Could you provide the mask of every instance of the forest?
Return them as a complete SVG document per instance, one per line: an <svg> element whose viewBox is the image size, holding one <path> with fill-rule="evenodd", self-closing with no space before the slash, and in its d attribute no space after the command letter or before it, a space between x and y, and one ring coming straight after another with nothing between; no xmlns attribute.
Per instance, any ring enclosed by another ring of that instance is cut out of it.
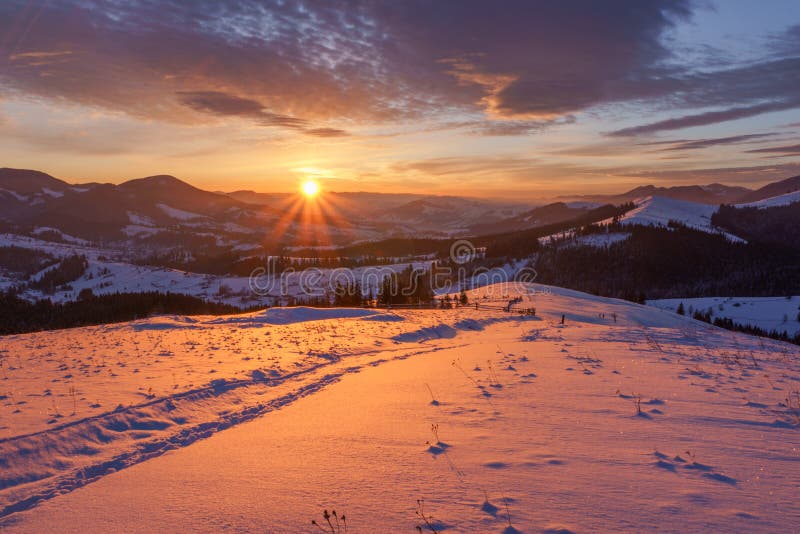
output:
<svg viewBox="0 0 800 534"><path fill-rule="evenodd" d="M703 297L736 295L753 296L791 295L800 293L800 251L780 245L760 242L732 242L722 235L703 232L672 222L668 228L611 224L608 228L593 226L584 227L580 233L621 232L630 233L630 238L602 247L581 245L565 242L542 246L532 264L538 274L537 282L566 287L595 294L642 302L646 299L686 297Z"/></svg>
<svg viewBox="0 0 800 534"><path fill-rule="evenodd" d="M20 298L12 291L0 293L0 308L3 312L0 316L0 335L16 334L21 333L128 321L144 318L157 314L201 315L218 315L240 313L247 311L230 305L207 301L183 294L150 292L138 293L115 293L96 296L87 290L81 292L78 300L64 303L53 303L48 298L32 302Z"/></svg>

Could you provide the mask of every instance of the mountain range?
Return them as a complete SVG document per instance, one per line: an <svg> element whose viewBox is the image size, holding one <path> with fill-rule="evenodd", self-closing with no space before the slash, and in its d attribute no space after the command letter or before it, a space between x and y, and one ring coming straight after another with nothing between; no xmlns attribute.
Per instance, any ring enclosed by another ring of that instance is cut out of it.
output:
<svg viewBox="0 0 800 534"><path fill-rule="evenodd" d="M148 253L180 245L190 250L276 250L282 247L337 246L392 237L459 237L519 231L568 221L604 204L622 204L648 198L661 198L710 206L756 202L800 190L800 175L753 190L742 187L718 184L668 187L642 186L618 195L591 196L543 205L453 196L359 192L328 192L308 209L304 209L305 199L298 194L237 191L229 193L205 191L169 175L160 175L126 181L120 184L100 183L71 184L40 171L2 168L0 172L0 227L7 232L36 235L62 241L117 243Z"/></svg>
<svg viewBox="0 0 800 534"><path fill-rule="evenodd" d="M339 269L379 266L402 270L412 263L423 267L435 259L447 262L454 239L466 238L481 249L480 265L511 272L528 263L547 281L628 299L638 299L641 292L662 297L704 295L709 291L762 295L789 294L794 291L800 246L796 230L800 222L800 176L751 190L721 186L658 188L647 186L620 195L538 205L450 196L328 192L312 201L297 194L238 191L231 193L204 191L172 176L158 175L115 184L71 184L36 170L0 169L0 291L12 291L31 301L47 297L57 302L78 301L86 290L93 294L173 292L238 306L274 304L279 295L262 296L251 291L249 276L272 261L265 256L283 256L275 266L282 273L320 266L330 276ZM721 205L686 200L687 194L698 191L739 202ZM288 282L291 295L300 294L299 277Z"/></svg>

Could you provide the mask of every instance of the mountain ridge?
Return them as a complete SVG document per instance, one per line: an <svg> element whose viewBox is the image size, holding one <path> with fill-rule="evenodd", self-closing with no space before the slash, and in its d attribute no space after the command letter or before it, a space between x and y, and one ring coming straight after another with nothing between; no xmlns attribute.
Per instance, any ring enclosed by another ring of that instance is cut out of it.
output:
<svg viewBox="0 0 800 534"><path fill-rule="evenodd" d="M800 177L793 177L753 190L716 183L706 185L661 187L650 184L637 187L619 195L585 196L595 201L571 202L560 201L541 205L457 196L402 193L327 192L315 202L294 193L260 193L242 190L229 193L207 191L169 174L160 174L128 180L119 184L103 183L72 184L37 170L2 168L0 172L0 222L22 226L34 233L49 228L80 239L124 242L159 247L180 246L183 241L201 243L212 249L226 243L230 246L302 246L345 245L351 242L410 237L446 238L520 231L559 223L577 218L599 205L621 205L644 198L664 198L700 204L704 214L715 206L738 203L744 198L760 200L800 188Z"/></svg>
<svg viewBox="0 0 800 534"><path fill-rule="evenodd" d="M799 175L768 184L742 197L737 203L743 204L744 203L756 202L770 198L776 197L799 190L800 190L800 175Z"/></svg>

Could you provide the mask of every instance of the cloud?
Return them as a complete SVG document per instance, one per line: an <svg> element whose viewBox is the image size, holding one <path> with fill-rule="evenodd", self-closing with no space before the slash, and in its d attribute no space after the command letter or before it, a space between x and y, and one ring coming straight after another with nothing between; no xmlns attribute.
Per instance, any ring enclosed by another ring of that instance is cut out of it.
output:
<svg viewBox="0 0 800 534"><path fill-rule="evenodd" d="M627 103L649 106L649 110L685 110L682 117L618 130L611 135L629 136L715 123L800 106L795 81L800 78L800 29L796 26L770 40L771 52L760 61L739 65L707 52L702 63L680 64L664 36L678 23L690 19L695 3L690 0L545 1L509 0L500 7L484 0L433 1L346 0L270 3L253 0L181 0L109 2L101 0L4 0L0 7L0 90L18 95L64 101L129 113L133 116L179 123L195 123L235 117L320 137L345 136L336 123L412 123L429 119L463 122L463 116L480 117L468 131L477 135L526 135L573 120L579 112Z"/></svg>
<svg viewBox="0 0 800 534"><path fill-rule="evenodd" d="M782 54L789 56L795 56L800 55L800 24L794 24L781 33L773 36L772 41L773 47Z"/></svg>
<svg viewBox="0 0 800 534"><path fill-rule="evenodd" d="M660 150L664 151L697 150L715 146L745 143L751 141L779 135L778 131L766 133L748 134L706 139L669 141L662 141L649 144L669 144L672 145Z"/></svg>
<svg viewBox="0 0 800 534"><path fill-rule="evenodd" d="M584 163L557 163L520 153L512 153L504 155L486 155L434 158L396 162L387 168L387 175L408 180L421 179L435 183L454 182L463 187L467 185L474 191L491 183L496 191L535 191L542 196L555 192L562 194L567 191L584 194L589 191L613 193L625 188L629 189L647 183L666 185L690 185L716 183L737 184L749 186L757 186L800 174L800 162L766 165L694 166L688 162L676 162L671 167L654 169L651 164L629 163L623 158L618 165L605 165L595 156ZM609 149L608 142L585 146L587 155L601 154Z"/></svg>
<svg viewBox="0 0 800 534"><path fill-rule="evenodd" d="M784 110L800 106L800 101L787 101L783 102L773 102L748 106L735 107L724 110L708 112L659 121L638 126L618 130L608 133L612 136L636 136L650 134L658 132L707 125L754 116L769 112Z"/></svg>
<svg viewBox="0 0 800 534"><path fill-rule="evenodd" d="M433 176L491 174L495 175L512 171L529 170L537 164L537 159L517 156L477 156L475 157L455 157L433 158L425 160L402 162L398 162L392 165L391 170L397 173L419 173Z"/></svg>
<svg viewBox="0 0 800 534"><path fill-rule="evenodd" d="M308 135L319 137L341 137L349 135L345 130L322 127L312 128L307 120L295 117L273 113L265 109L264 105L255 100L232 95L217 91L181 91L177 93L181 102L186 106L196 111L224 117L243 117L252 119L262 126L269 126L280 127L298 131Z"/></svg>
<svg viewBox="0 0 800 534"><path fill-rule="evenodd" d="M286 3L266 5L257 1L137 1L108 3L97 0L66 0L62 2L7 0L0 4L0 35L4 36L0 61L0 83L19 93L98 106L149 118L188 122L200 120L170 95L193 93L194 112L201 108L207 115L251 116L256 101L277 118L297 116L312 122L333 120L392 121L465 111L485 113L493 119L547 120L627 95L614 95L614 87L633 77L647 78L654 63L670 55L659 37L677 21L690 15L690 0L621 0L610 6L587 0L555 3L511 0L501 8L482 1L430 2L425 0ZM212 95L217 92L238 96L227 100Z"/></svg>
<svg viewBox="0 0 800 534"><path fill-rule="evenodd" d="M222 116L241 116L260 117L264 112L264 106L260 103L254 100L240 97L216 91L180 91L176 93L183 104L195 110Z"/></svg>
<svg viewBox="0 0 800 534"><path fill-rule="evenodd" d="M345 137L351 135L346 131L341 129L331 128L312 128L304 131L305 134L318 137L325 137L329 138L338 137Z"/></svg>
<svg viewBox="0 0 800 534"><path fill-rule="evenodd" d="M749 166L698 168L668 170L622 170L616 174L623 176L627 176L639 179L662 181L669 183L719 183L753 185L766 183L784 179L788 177L800 174L800 163L786 163L788 164Z"/></svg>
<svg viewBox="0 0 800 534"><path fill-rule="evenodd" d="M800 155L800 144L796 144L794 145L790 145L770 147L749 150L746 152L753 153L776 154L783 156L787 156Z"/></svg>
<svg viewBox="0 0 800 534"><path fill-rule="evenodd" d="M528 120L486 120L474 121L462 124L470 134L481 136L509 136L528 135L534 133L540 132L549 127L556 125L571 124L576 122L575 116L571 115L561 117L557 117L550 119Z"/></svg>

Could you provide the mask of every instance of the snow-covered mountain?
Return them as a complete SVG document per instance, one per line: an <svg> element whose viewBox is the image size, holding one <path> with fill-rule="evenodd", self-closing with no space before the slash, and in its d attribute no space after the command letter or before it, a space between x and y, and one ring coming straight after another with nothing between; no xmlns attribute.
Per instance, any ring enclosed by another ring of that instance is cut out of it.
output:
<svg viewBox="0 0 800 534"><path fill-rule="evenodd" d="M678 221L688 226L699 229L710 230L710 217L716 211L716 207L709 205L657 196L635 199L636 207L621 218L622 224L633 224L666 226L671 221Z"/></svg>
<svg viewBox="0 0 800 534"><path fill-rule="evenodd" d="M636 207L620 218L620 224L627 225L666 226L671 222L679 222L686 226L711 233L721 233L722 231L711 224L711 216L717 211L717 207L710 205L655 196L638 199L634 202ZM727 234L731 240L741 240L737 237Z"/></svg>
<svg viewBox="0 0 800 534"><path fill-rule="evenodd" d="M281 203L273 207L243 202L227 195L201 190L172 176L162 175L132 180L119 184L87 184L71 185L43 173L13 169L0 169L0 222L9 230L27 235L36 235L43 228L55 230L66 239L79 239L133 252L140 250L144 254L180 246L191 252L200 249L207 253L220 253L235 247L275 247L280 243L314 245L318 241L316 235L324 235L328 244L346 244L356 240L382 237L384 233L368 222L345 220L335 214L315 214L309 217Z"/></svg>
<svg viewBox="0 0 800 534"><path fill-rule="evenodd" d="M607 195L592 195L578 198L585 200L602 203L611 203L618 204L633 201L642 197L657 196L672 199L711 205L728 204L737 202L744 197L753 193L750 189L739 186L730 186L717 183L701 185L662 187L651 185L640 186L621 194Z"/></svg>
<svg viewBox="0 0 800 534"><path fill-rule="evenodd" d="M530 204L477 199L400 194L350 193L329 192L316 209L301 209L305 201L296 194L266 194L242 191L227 194L204 191L167 174L132 180L119 184L70 184L41 172L0 168L0 223L11 225L28 234L42 228L54 229L69 238L124 244L126 248L154 249L177 242L175 234L180 233L187 244L192 240L207 241L214 236L221 246L275 246L343 245L358 241L400 236L446 236L466 233L468 228L478 220L488 223L510 217L531 208Z"/></svg>
<svg viewBox="0 0 800 534"><path fill-rule="evenodd" d="M750 207L765 208L785 206L800 202L800 190L795 191L757 201L735 205L738 207Z"/></svg>
<svg viewBox="0 0 800 534"><path fill-rule="evenodd" d="M297 209L304 201L296 195L284 193L267 194L244 191L217 193L201 190L172 176L161 175L131 180L118 185L93 183L73 185L38 171L0 168L0 224L26 235L37 235L49 229L48 236L61 235L63 240L78 240L116 244L128 250L142 249L148 253L173 247L182 242L192 253L199 248L205 253L221 254L232 249L344 245L354 242L392 237L458 237L517 231L567 221L598 206L598 202L620 203L651 198L633 216L638 220L658 221L673 218L699 228L708 228L707 220L716 205L732 203L742 197L754 202L800 190L800 177L790 178L755 191L722 185L663 187L643 186L619 195L587 198L579 202L550 204L535 207L527 203L449 196L328 192L318 210ZM795 198L786 197L764 205Z"/></svg>
<svg viewBox="0 0 800 534"><path fill-rule="evenodd" d="M800 176L796 176L787 179L768 184L738 199L735 203L748 203L755 202L783 195L800 190Z"/></svg>
<svg viewBox="0 0 800 534"><path fill-rule="evenodd" d="M302 284L306 283L301 272L292 272L284 275L280 285L276 280L270 291L256 292L252 289L249 272L238 275L213 275L157 266L133 264L122 252L109 257L111 251L84 243L54 243L32 237L9 234L0 234L0 251L5 247L13 247L47 255L54 259L28 278L5 272L0 267L0 292L22 286L18 296L33 301L46 298L54 302L75 301L83 290L90 290L94 296L118 293L168 292L196 297L203 300L225 303L240 307L267 306L285 303L287 298L306 296ZM87 258L87 267L83 273L62 286L51 289L38 287L31 283L58 265L58 261L77 254ZM416 268L421 269L429 265L428 261L405 261L400 263L370 267L372 276L361 276L366 267L356 267L350 270L350 274L359 280L366 280L370 283L363 288L366 294L376 294L383 275L404 270L410 263ZM331 279L336 273L335 269L319 269L319 278L315 279L315 287L326 288L335 286ZM260 264L254 267L265 267Z"/></svg>
<svg viewBox="0 0 800 534"><path fill-rule="evenodd" d="M200 190L171 176L161 175L121 183L71 185L40 172L0 169L0 201L5 209L0 214L0 289L16 289L26 299L50 298L59 302L77 299L83 289L95 295L117 292L175 292L240 306L270 304L275 300L255 298L248 285L248 274L265 264L269 255L330 256L349 268L363 260L394 268L413 262L446 259L453 239L468 238L487 251L486 264L491 268L534 257L536 245L565 242L602 248L627 240L633 231L624 230L605 235L584 226L596 222L667 227L673 221L706 232L725 235L729 241L759 243L774 252L768 264L785 274L793 262L783 249L797 247L795 227L797 191L753 204L767 209L743 209L654 196L636 199L634 208L586 204L557 203L534 208L520 204L463 198L361 193L327 193L319 204L332 204L331 215L304 211L296 195L263 195L246 191L231 195ZM65 261L75 255L86 258L86 269L59 276ZM764 296L773 293L762 285L751 289ZM790 180L777 187L785 189Z"/></svg>

